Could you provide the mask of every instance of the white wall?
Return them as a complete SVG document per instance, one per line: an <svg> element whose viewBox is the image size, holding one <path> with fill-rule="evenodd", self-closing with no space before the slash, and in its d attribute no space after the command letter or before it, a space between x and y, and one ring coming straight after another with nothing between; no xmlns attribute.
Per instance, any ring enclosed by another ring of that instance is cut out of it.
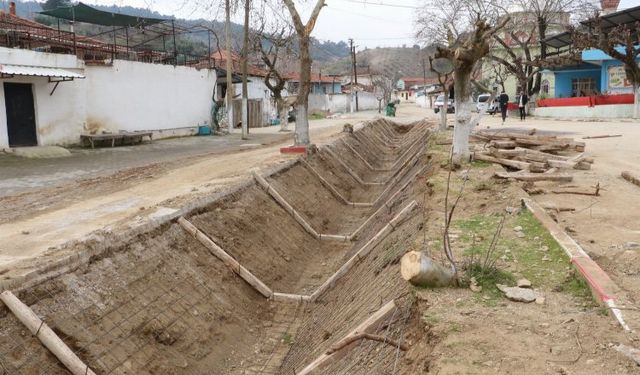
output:
<svg viewBox="0 0 640 375"><path fill-rule="evenodd" d="M56 84L49 83L47 77L37 77L17 76L13 78L5 78L0 81L0 148L9 147L5 101L4 96L4 82L32 84L32 88L34 99L36 130L39 145L62 144L77 143L84 126L85 114L85 97L84 93L85 83L83 79L60 83L54 93L50 94ZM82 73L83 62L72 55L63 55L0 47L0 64L37 66L53 68L61 68L76 72Z"/></svg>
<svg viewBox="0 0 640 375"><path fill-rule="evenodd" d="M355 107L355 99L349 94L309 94L309 112L318 111L336 113L345 113L350 112L352 107ZM360 111L378 109L378 101L375 94L367 92L358 92L358 107Z"/></svg>
<svg viewBox="0 0 640 375"><path fill-rule="evenodd" d="M198 70L189 67L185 67L116 60L113 66L86 66L86 92L87 108L86 125L87 131L112 131L164 130L199 126L209 122L213 91L215 86L216 76L214 71L206 69Z"/></svg>
<svg viewBox="0 0 640 375"><path fill-rule="evenodd" d="M534 109L534 115L541 117L566 118L572 119L575 118L596 118L601 119L624 118L631 118L633 114L633 104L619 104L617 105L601 105L593 107L583 106L542 107L538 107Z"/></svg>

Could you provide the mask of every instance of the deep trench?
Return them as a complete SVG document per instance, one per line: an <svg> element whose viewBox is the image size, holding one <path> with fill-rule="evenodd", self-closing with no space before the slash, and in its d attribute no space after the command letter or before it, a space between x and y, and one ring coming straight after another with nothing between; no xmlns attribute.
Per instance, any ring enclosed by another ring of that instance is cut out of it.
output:
<svg viewBox="0 0 640 375"><path fill-rule="evenodd" d="M96 374L296 374L384 304L393 299L398 306L386 323L376 327L375 332L395 340L407 340L417 317L413 310L414 302L406 282L399 277L398 259L415 244L422 220L415 212L402 221L344 276L315 302L276 302L264 298L173 220L122 243L113 243L85 265L40 284L16 291L16 295L40 316ZM395 217L400 211L416 198L412 187L429 173L429 159L426 151L429 123L398 125L385 120L377 120L306 157L306 164L298 162L266 178L267 182L282 195L319 234L349 235L374 213L378 213L353 241L326 241L313 237L258 184L252 184L190 213L184 217L274 291L291 294L310 295ZM67 374L67 369L3 306L0 310L0 374ZM411 373L402 362L403 353L392 346L363 340L321 373L334 374ZM315 170L348 201L374 203L369 207L354 207L344 203L310 170ZM390 180L383 185L362 185L342 164L346 164L362 181L375 182ZM77 251L94 246L86 242ZM388 172L371 169L395 168Z"/></svg>

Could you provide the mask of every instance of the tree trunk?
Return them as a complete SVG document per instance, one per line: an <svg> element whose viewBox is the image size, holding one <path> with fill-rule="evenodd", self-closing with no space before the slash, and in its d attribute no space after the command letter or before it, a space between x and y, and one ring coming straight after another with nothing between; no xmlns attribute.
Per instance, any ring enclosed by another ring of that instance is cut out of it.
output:
<svg viewBox="0 0 640 375"><path fill-rule="evenodd" d="M455 280L455 275L452 270L441 265L435 262L422 252L412 251L407 253L401 258L400 265L401 276L413 285L425 287L441 287L454 285Z"/></svg>
<svg viewBox="0 0 640 375"><path fill-rule="evenodd" d="M276 108L280 121L281 132L285 132L288 131L288 109L286 105L285 100L280 96L276 96L275 98L276 104Z"/></svg>
<svg viewBox="0 0 640 375"><path fill-rule="evenodd" d="M633 118L635 119L639 119L640 117L640 83L634 83L633 87L634 93L634 101Z"/></svg>
<svg viewBox="0 0 640 375"><path fill-rule="evenodd" d="M442 131L446 131L447 129L447 118L448 104L449 90L444 89L443 91L444 99L443 107L441 108L440 119L439 130Z"/></svg>
<svg viewBox="0 0 640 375"><path fill-rule="evenodd" d="M453 136L453 160L454 165L461 165L469 162L470 157L469 146L469 136L473 125L471 118L473 104L471 101L471 94L469 84L470 80L471 68L465 66L456 69L454 86L456 106L454 135Z"/></svg>
<svg viewBox="0 0 640 375"><path fill-rule="evenodd" d="M225 24L225 47L227 55L226 64L226 97L227 119L227 132L231 132L234 126L233 121L233 98L235 94L232 76L232 62L230 58L231 44L231 17L230 0L225 0L225 15L226 19Z"/></svg>
<svg viewBox="0 0 640 375"><path fill-rule="evenodd" d="M308 97L310 90L311 66L310 45L309 34L299 35L300 61L300 83L296 106L297 112L295 129L294 142L296 146L304 146L310 144L308 113Z"/></svg>
<svg viewBox="0 0 640 375"><path fill-rule="evenodd" d="M248 69L248 60L249 38L249 22L250 4L250 0L245 0L245 6L243 38L242 63L242 134L241 139L245 140L248 139L248 126L249 128L248 119L248 79L247 75Z"/></svg>

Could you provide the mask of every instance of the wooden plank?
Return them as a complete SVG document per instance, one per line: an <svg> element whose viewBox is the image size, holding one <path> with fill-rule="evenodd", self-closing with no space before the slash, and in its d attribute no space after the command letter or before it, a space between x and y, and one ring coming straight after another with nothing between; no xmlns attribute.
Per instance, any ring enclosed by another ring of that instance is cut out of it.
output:
<svg viewBox="0 0 640 375"><path fill-rule="evenodd" d="M232 257L219 246L184 217L179 217L178 222L183 228L186 231L192 235L203 245L208 249L210 253L219 259L228 267L237 274L257 291L267 298L269 298L273 295L273 291L268 287L259 279L244 267L236 260Z"/></svg>
<svg viewBox="0 0 640 375"><path fill-rule="evenodd" d="M629 172L627 171L623 171L621 174L622 177L629 182L635 185L640 187L640 178L637 177L633 175Z"/></svg>
<svg viewBox="0 0 640 375"><path fill-rule="evenodd" d="M5 291L0 294L0 299L15 316L29 331L32 335L36 336L49 351L74 375L95 375L95 372L88 367L58 336L54 331L33 312L33 310L23 303L10 291Z"/></svg>
<svg viewBox="0 0 640 375"><path fill-rule="evenodd" d="M505 179L512 178L523 181L550 181L569 182L573 180L573 176L564 174L535 174L527 173L519 174L503 172L497 172L493 175L496 177Z"/></svg>
<svg viewBox="0 0 640 375"><path fill-rule="evenodd" d="M474 160L480 160L490 162L507 166L513 168L523 170L529 170L531 165L530 163L514 160L498 158L482 153L475 152L474 155Z"/></svg>
<svg viewBox="0 0 640 375"><path fill-rule="evenodd" d="M321 373L326 367L344 357L349 350L356 346L355 342L348 345L341 346L352 337L362 333L368 333L375 332L382 324L386 320L390 317L397 308L394 300L391 300L367 319L350 332L343 338L331 346L332 348L341 347L341 349L329 354L325 352L296 374L299 375L304 375L317 374Z"/></svg>

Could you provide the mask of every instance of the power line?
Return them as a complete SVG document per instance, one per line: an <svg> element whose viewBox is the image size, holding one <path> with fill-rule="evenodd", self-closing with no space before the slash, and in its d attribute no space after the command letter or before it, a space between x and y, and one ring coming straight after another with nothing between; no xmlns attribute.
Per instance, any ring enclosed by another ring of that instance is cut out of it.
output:
<svg viewBox="0 0 640 375"><path fill-rule="evenodd" d="M366 0L342 0L342 1L354 3L362 5L366 5L381 6L397 8L412 9L422 9L423 7L395 4L390 4L379 2L381 3L375 3L369 2Z"/></svg>

